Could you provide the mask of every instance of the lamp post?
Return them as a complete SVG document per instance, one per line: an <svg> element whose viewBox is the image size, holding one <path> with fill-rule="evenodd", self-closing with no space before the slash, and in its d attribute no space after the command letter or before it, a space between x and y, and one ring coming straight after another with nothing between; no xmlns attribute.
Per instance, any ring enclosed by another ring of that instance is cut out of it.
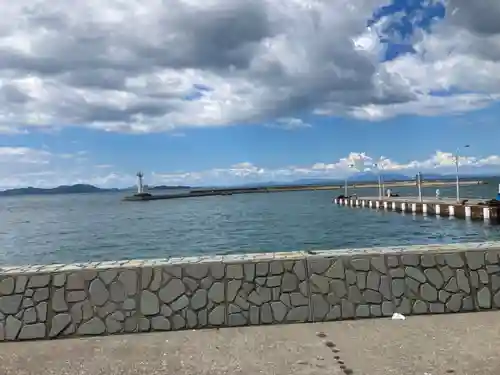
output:
<svg viewBox="0 0 500 375"><path fill-rule="evenodd" d="M422 189L422 173L420 172L418 172L416 176L416 181L418 192L419 201L422 202L423 202Z"/></svg>
<svg viewBox="0 0 500 375"><path fill-rule="evenodd" d="M372 167L377 168L378 182L379 199L381 200L382 198L383 193L382 186L382 182L381 173L380 169L381 169L378 163L376 163L372 165L374 166Z"/></svg>
<svg viewBox="0 0 500 375"><path fill-rule="evenodd" d="M460 188L459 169L459 162L460 154L459 156L460 151L460 147L456 149L455 157L456 177L456 197L457 203L460 203ZM462 147L465 148L469 148L470 146L471 145L466 145Z"/></svg>
<svg viewBox="0 0 500 375"><path fill-rule="evenodd" d="M344 195L347 199L348 195L348 181L349 175L346 175L345 180L344 193ZM349 168L353 168L354 166L353 164L349 164L348 166Z"/></svg>
<svg viewBox="0 0 500 375"><path fill-rule="evenodd" d="M382 200L385 196L385 187L383 175L383 167L379 162L377 165L379 175L380 193L381 198Z"/></svg>

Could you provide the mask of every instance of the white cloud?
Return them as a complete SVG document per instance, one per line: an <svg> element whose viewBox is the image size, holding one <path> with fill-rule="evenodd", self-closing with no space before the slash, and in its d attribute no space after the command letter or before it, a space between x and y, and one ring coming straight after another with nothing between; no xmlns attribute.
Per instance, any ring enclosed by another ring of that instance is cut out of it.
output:
<svg viewBox="0 0 500 375"><path fill-rule="evenodd" d="M290 117L285 117L281 118L278 118L275 123L268 124L268 127L275 128L277 128L285 130L293 130L312 127L312 125L303 121L302 119Z"/></svg>
<svg viewBox="0 0 500 375"><path fill-rule="evenodd" d="M401 114L432 115L459 113L482 108L500 100L500 24L498 20L500 16L500 2L493 0L470 1L466 0L442 0L446 7L446 18L433 26L430 33L420 31L415 35L413 47L417 53L405 55L383 64L380 69L392 77L399 77L406 86L412 87L415 97L410 101L380 105L366 104L354 109L352 113L355 117L378 120Z"/></svg>
<svg viewBox="0 0 500 375"><path fill-rule="evenodd" d="M82 183L89 183L101 186L128 186L134 183L134 177L118 173L112 171L112 166L104 165L92 165L87 158L87 152L83 150L65 154L54 153L46 149L36 149L25 147L10 147L0 146L0 189L4 189L30 186L37 187L52 187L60 185Z"/></svg>
<svg viewBox="0 0 500 375"><path fill-rule="evenodd" d="M454 173L454 153L438 151L427 159L404 162L385 157L375 158L363 152L354 152L336 161L317 162L311 165L293 166L285 166L278 168L268 168L247 162L238 163L226 168L222 167L201 171L167 172L155 171L145 171L145 180L146 184L191 185L210 185L239 184L252 182L289 181L306 178L322 178L341 179L358 171L374 170L373 164L377 163L383 170L411 175L417 171L439 173ZM0 147L0 189L31 186L38 187L51 187L79 183L87 183L103 187L127 187L135 184L136 178L134 173L121 170L113 165L98 163L85 150L69 154L59 154L44 150L21 147ZM500 155L487 155L485 156L460 156L460 165L463 173L479 172L500 173ZM351 168L351 164L357 164L358 170ZM83 161L81 155L89 156Z"/></svg>
<svg viewBox="0 0 500 375"><path fill-rule="evenodd" d="M424 160L417 160L406 162L398 162L386 157L376 158L371 157L365 153L352 152L346 157L331 163L319 162L309 166L290 166L281 168L271 169L260 167L248 162L237 164L225 169L221 168L196 172L172 173L165 174L156 172L150 177L154 183L187 184L238 184L250 182L287 181L308 178L329 178L333 179L340 178L362 171L376 171L375 163L385 171L395 172L411 176L418 171L430 173L446 174L453 173L455 168L455 158L453 153L437 151L435 154ZM492 155L483 157L460 156L460 166L463 173L479 172L500 173L500 156ZM356 163L357 169L349 167Z"/></svg>
<svg viewBox="0 0 500 375"><path fill-rule="evenodd" d="M500 4L495 0L472 1L446 0L449 15L434 26L431 33L419 32L414 38L415 55L403 56L389 62L380 61L385 48L378 37L390 22L401 17L400 13L383 18L368 28L367 22L375 11L390 0L212 0L208 1L172 0L167 5L161 0L73 0L18 0L2 4L2 23L0 27L0 133L24 132L26 128L44 130L62 123L66 126L84 126L108 131L144 133L176 130L183 127L222 126L246 123L268 123L296 128L303 121L290 115L296 113L312 113L344 115L370 120L378 120L401 114L435 115L445 112L458 113L484 107L500 99L500 32L497 25ZM433 91L452 89L460 93L447 97L434 97Z"/></svg>

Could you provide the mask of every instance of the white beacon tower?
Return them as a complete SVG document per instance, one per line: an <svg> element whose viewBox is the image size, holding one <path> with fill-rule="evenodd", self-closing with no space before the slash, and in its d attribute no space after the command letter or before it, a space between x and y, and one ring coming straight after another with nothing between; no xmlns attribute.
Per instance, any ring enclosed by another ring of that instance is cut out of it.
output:
<svg viewBox="0 0 500 375"><path fill-rule="evenodd" d="M137 190L138 188L137 194L141 194L144 193L143 178L144 176L142 172L138 172L136 175L138 179L137 184Z"/></svg>

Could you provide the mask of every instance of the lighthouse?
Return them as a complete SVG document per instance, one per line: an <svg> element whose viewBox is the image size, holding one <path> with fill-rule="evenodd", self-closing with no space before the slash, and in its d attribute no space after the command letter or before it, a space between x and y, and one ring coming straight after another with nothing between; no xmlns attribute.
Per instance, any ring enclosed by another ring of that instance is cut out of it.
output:
<svg viewBox="0 0 500 375"><path fill-rule="evenodd" d="M143 180L143 178L144 176L142 172L138 172L136 175L138 179L137 182L137 190L138 188L137 194L139 194L139 195L144 193Z"/></svg>

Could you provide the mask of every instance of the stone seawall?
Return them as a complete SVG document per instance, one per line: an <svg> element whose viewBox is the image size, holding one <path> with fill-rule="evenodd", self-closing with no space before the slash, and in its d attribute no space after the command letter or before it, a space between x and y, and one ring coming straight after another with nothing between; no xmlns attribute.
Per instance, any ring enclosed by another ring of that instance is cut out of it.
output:
<svg viewBox="0 0 500 375"><path fill-rule="evenodd" d="M438 245L327 251L255 254L151 260L0 268L0 341L10 341L124 333L303 322L314 322L386 316L399 312L406 315L417 314L459 312L500 308L500 243Z"/></svg>

